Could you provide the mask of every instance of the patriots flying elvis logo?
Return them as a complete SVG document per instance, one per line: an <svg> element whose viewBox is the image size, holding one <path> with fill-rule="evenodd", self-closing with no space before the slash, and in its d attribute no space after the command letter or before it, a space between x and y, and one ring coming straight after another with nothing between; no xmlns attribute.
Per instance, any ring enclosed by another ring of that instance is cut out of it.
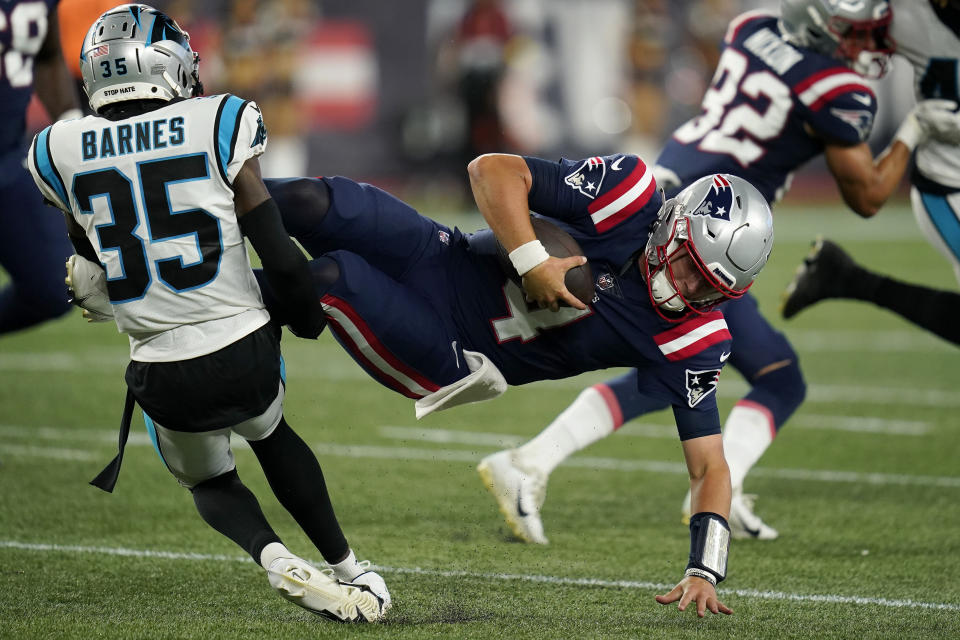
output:
<svg viewBox="0 0 960 640"><path fill-rule="evenodd" d="M583 162L583 164L572 173L568 175L564 178L564 182L569 186L591 199L595 198L599 192L606 172L606 168L603 159L599 157L592 157Z"/></svg>
<svg viewBox="0 0 960 640"><path fill-rule="evenodd" d="M722 220L730 220L730 211L733 205L733 190L728 181L720 174L713 175L713 183L707 194L691 215L703 215Z"/></svg>
<svg viewBox="0 0 960 640"><path fill-rule="evenodd" d="M719 369L710 370L694 371L686 369L686 384L688 404L692 409L706 397L715 391L718 382L720 371Z"/></svg>

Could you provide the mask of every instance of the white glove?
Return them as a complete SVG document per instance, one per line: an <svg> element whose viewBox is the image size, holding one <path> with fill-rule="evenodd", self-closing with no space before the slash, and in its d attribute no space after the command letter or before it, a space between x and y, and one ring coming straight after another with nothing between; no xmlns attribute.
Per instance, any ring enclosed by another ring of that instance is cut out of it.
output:
<svg viewBox="0 0 960 640"><path fill-rule="evenodd" d="M960 144L960 114L957 102L943 99L927 99L919 102L915 108L916 115L918 122L928 138L955 145Z"/></svg>
<svg viewBox="0 0 960 640"><path fill-rule="evenodd" d="M82 316L89 322L105 322L113 320L114 314L107 290L105 272L101 266L86 259L81 256L74 254L66 262L67 275L65 282L68 287L71 297L70 302L84 310Z"/></svg>

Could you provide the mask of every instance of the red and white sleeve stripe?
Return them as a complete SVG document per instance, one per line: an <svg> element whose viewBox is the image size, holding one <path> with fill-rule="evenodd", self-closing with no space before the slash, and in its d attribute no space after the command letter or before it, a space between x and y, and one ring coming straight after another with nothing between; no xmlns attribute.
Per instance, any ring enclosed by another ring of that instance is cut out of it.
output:
<svg viewBox="0 0 960 640"><path fill-rule="evenodd" d="M595 227L600 234L607 231L634 214L649 202L656 188L656 183L653 177L653 172L638 158L637 165L619 184L595 200L587 207Z"/></svg>
<svg viewBox="0 0 960 640"><path fill-rule="evenodd" d="M830 68L813 75L793 87L794 91L802 103L814 111L818 111L830 100L840 94L852 91L866 93L875 99L875 95L872 89L866 84L861 76L844 68Z"/></svg>
<svg viewBox="0 0 960 640"><path fill-rule="evenodd" d="M745 12L735 18L730 22L724 38L725 44L731 44L735 39L739 31L744 25L752 20L759 18L768 18L774 16L770 12L762 9L758 9Z"/></svg>
<svg viewBox="0 0 960 640"><path fill-rule="evenodd" d="M732 339L725 321L721 312L715 311L687 321L669 330L654 336L654 340L665 357L671 361L683 360L699 353L711 346L723 341Z"/></svg>

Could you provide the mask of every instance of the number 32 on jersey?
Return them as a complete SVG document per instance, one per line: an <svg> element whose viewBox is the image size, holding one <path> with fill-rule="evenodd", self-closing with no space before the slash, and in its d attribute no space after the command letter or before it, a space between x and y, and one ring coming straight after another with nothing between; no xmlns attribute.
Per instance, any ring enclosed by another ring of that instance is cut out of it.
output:
<svg viewBox="0 0 960 640"><path fill-rule="evenodd" d="M684 145L700 141L698 148L703 151L730 155L746 168L765 154L766 150L760 143L777 137L782 131L793 106L789 87L771 72L765 70L745 74L749 63L743 54L732 49L726 49L720 59L710 87L705 93L702 103L703 113L677 129L673 137ZM741 95L754 99L764 97L769 101L766 109L759 111L745 102L730 106Z"/></svg>

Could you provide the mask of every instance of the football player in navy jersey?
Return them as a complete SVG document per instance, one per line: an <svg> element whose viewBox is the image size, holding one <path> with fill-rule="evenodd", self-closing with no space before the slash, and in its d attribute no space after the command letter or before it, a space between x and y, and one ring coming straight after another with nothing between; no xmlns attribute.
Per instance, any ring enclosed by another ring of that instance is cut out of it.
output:
<svg viewBox="0 0 960 640"><path fill-rule="evenodd" d="M958 65L960 61L960 3L956 0L893 0L894 16L892 31L898 55L902 55L913 65L918 111L912 136L917 146L914 166L911 177L911 204L919 225L927 239L951 264L955 276L960 280L960 132ZM857 264L836 244L820 238L787 289L782 310L784 317L790 318L812 304L827 298L846 298L867 301L892 311L954 344L960 345L960 293L908 283L873 272Z"/></svg>
<svg viewBox="0 0 960 640"><path fill-rule="evenodd" d="M64 281L66 274L64 264L72 252L62 217L45 206L24 164L26 149L25 131L27 107L34 91L51 118L58 120L82 117L71 76L62 58L56 9L57 0L30 1L14 0L0 3L0 150L0 226L0 264L10 277L10 282L0 290L0 334L23 329L60 316L70 310Z"/></svg>
<svg viewBox="0 0 960 640"><path fill-rule="evenodd" d="M729 23L717 69L702 102L702 113L677 129L658 158L654 173L668 195L706 173L725 172L747 178L773 203L789 186L791 173L812 158L822 153L846 203L862 217L872 217L900 183L917 140L916 126L927 127L922 108L909 115L891 145L874 160L866 142L877 108L875 94L864 79L884 73L893 45L886 36L892 17L887 0L841 3L818 0L782 0L780 17L761 11L747 12ZM775 539L779 533L754 514L752 497L743 494L744 478L803 400L807 388L791 343L760 314L755 299L749 294L727 304L723 310L733 341L730 362L753 387L734 407L724 425L723 439L733 490L729 525L736 538ZM487 458L481 467L495 463L504 471L496 482L521 496L518 506L503 509L507 520L526 542L547 543L539 513L550 472L569 455L610 434L631 419L667 406L636 384L642 371L631 372L582 391L575 401L536 437L516 449L499 452ZM690 514L689 492L681 509L685 520Z"/></svg>
<svg viewBox="0 0 960 640"><path fill-rule="evenodd" d="M431 220L381 189L342 177L271 179L263 181L281 210L285 229L315 258L309 263L326 319L336 339L364 370L383 385L416 401L416 416L498 396L510 385L567 377L587 371L616 366L638 366L636 385L673 408L694 491L690 559L683 580L669 593L657 599L664 604L679 601L682 610L694 601L699 614L732 612L716 598L715 584L725 577L728 542L729 479L721 441L715 390L731 342L719 303L742 296L767 261L773 242L772 216L765 198L744 179L720 174L704 177L666 202L657 188L652 169L634 155L620 155L553 162L531 157L495 154L474 159L468 167L476 201L491 229L469 235ZM585 256L550 257L534 233L530 211L549 219L576 239ZM563 283L566 271L588 261L595 278L595 294L588 302L575 299ZM275 302L270 282L259 280L270 315L283 324L287 312ZM499 241L522 280L522 286L507 276L499 257ZM494 491L499 501L516 504L517 495Z"/></svg>
<svg viewBox="0 0 960 640"><path fill-rule="evenodd" d="M383 385L415 400L417 415L497 396L509 385L566 377L611 366L638 366L636 384L674 410L694 493L690 560L683 580L659 602L679 602L682 610L694 601L699 614L732 612L716 598L715 584L726 575L729 493L715 393L719 374L730 348L729 332L717 304L743 295L768 258L774 236L768 202L748 182L733 176L709 175L664 202L650 168L634 155L620 155L553 162L531 157L495 154L478 157L468 166L477 205L492 229L468 235L424 217L407 205L379 189L341 177L264 180L283 213L285 227L313 257L311 269L332 334L363 369ZM550 257L533 232L530 211L548 218L577 240L585 256ZM580 302L564 287L564 273L587 260L596 279L594 298ZM522 279L522 286L508 278L498 258L498 239ZM274 309L269 284L260 279L268 308ZM496 494L498 500L516 503L516 494Z"/></svg>

